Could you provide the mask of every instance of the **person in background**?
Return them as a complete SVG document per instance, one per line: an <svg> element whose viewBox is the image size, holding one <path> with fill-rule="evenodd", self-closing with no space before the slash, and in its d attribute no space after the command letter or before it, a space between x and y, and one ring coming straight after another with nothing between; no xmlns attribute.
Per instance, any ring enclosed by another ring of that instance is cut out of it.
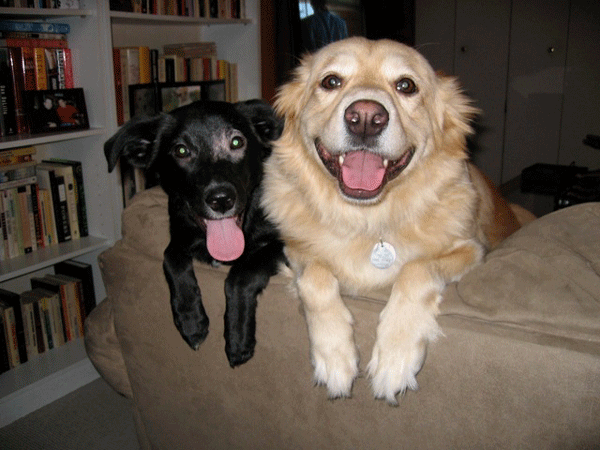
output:
<svg viewBox="0 0 600 450"><path fill-rule="evenodd" d="M302 46L305 51L312 52L332 42L340 40L348 37L348 32L346 22L340 17L327 9L325 0L310 0L314 10L313 14L301 20Z"/></svg>

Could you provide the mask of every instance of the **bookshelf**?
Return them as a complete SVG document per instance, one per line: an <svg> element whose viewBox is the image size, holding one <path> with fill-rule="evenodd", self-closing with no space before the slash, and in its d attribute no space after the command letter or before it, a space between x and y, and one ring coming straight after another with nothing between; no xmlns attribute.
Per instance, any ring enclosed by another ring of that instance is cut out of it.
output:
<svg viewBox="0 0 600 450"><path fill-rule="evenodd" d="M37 160L53 157L82 161L85 184L88 221L90 236L23 256L0 262L0 287L16 290L15 286L25 285L31 276L51 271L53 264L63 260L73 258L93 265L97 301L104 298L105 294L97 261L98 255L120 238L122 202L121 190L117 174L108 172L103 150L103 143L117 131L117 127L112 60L112 48L122 46L147 46L160 49L165 44L200 41L216 41L220 58L239 63L239 99L260 97L260 57L259 0L246 0L246 19L211 19L157 15L110 11L107 0L80 0L81 10L56 10L0 7L0 14L3 20L40 20L49 22L68 23L71 28L68 38L73 54L73 64L76 86L84 89L90 129L65 133L0 137L0 149L35 145L38 151ZM33 358L25 364L0 375L0 428L94 380L99 376L86 356L82 338Z"/></svg>

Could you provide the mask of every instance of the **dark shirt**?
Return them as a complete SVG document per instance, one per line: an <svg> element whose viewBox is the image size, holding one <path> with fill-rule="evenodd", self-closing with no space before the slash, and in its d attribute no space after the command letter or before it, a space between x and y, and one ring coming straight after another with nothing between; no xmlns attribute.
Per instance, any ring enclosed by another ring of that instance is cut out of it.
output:
<svg viewBox="0 0 600 450"><path fill-rule="evenodd" d="M312 52L332 42L348 37L347 27L345 21L340 17L335 14L328 11L315 10L314 14L301 20L302 38L302 45L305 50Z"/></svg>

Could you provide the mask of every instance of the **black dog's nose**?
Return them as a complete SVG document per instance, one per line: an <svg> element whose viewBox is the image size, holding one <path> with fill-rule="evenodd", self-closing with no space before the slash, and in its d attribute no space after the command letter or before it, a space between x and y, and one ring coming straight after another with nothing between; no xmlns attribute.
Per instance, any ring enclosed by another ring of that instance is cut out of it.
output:
<svg viewBox="0 0 600 450"><path fill-rule="evenodd" d="M363 137L369 137L377 135L387 126L389 119L389 115L386 109L378 102L370 100L358 100L353 103L346 109L344 118L348 128L353 134Z"/></svg>
<svg viewBox="0 0 600 450"><path fill-rule="evenodd" d="M234 188L229 185L221 185L211 189L206 193L205 200L206 203L209 208L218 213L226 213L234 207L236 200L236 193Z"/></svg>

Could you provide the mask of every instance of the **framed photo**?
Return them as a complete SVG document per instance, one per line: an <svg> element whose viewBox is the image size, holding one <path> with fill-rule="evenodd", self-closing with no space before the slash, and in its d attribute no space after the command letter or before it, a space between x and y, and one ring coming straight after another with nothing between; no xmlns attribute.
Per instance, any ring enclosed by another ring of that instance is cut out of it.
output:
<svg viewBox="0 0 600 450"><path fill-rule="evenodd" d="M89 129L89 123L83 90L80 87L75 89L50 90L38 91L24 91L24 96L25 108L29 123L31 133L42 133L67 131L85 129Z"/></svg>
<svg viewBox="0 0 600 450"><path fill-rule="evenodd" d="M169 112L177 108L191 103L198 100L216 100L225 101L225 84L224 80L209 81L148 84L141 84L129 85L129 95L130 117L138 115L145 115L150 116L162 112Z"/></svg>

